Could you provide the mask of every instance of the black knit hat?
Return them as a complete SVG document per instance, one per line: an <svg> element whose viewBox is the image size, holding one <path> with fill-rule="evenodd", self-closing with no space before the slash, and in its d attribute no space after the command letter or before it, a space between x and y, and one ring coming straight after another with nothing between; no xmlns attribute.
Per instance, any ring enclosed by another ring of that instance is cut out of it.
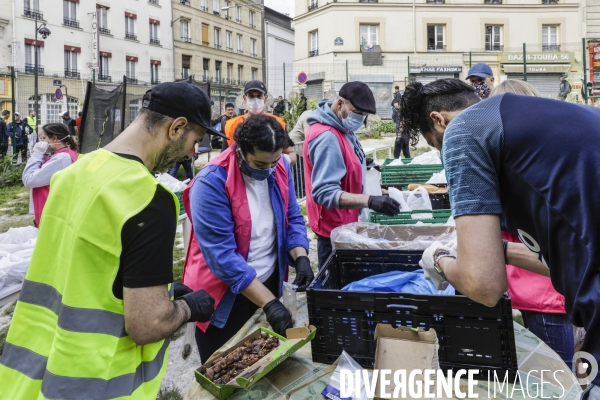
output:
<svg viewBox="0 0 600 400"><path fill-rule="evenodd" d="M372 91L365 83L357 81L349 82L343 85L339 92L339 96L349 101L357 110L371 114L376 114L376 103Z"/></svg>
<svg viewBox="0 0 600 400"><path fill-rule="evenodd" d="M169 82L158 84L148 91L144 97L142 107L173 118L185 117L190 122L201 126L205 128L207 134L227 138L224 134L216 130L211 127L211 102L208 95L200 88L188 82L181 81L179 82Z"/></svg>

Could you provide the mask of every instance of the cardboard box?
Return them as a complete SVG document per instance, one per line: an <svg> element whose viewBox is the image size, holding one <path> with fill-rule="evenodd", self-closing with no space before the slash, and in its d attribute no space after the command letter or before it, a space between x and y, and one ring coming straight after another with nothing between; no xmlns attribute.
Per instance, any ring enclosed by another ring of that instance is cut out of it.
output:
<svg viewBox="0 0 600 400"><path fill-rule="evenodd" d="M435 330L431 329L426 331L421 328L415 329L407 327L402 327L394 328L388 324L377 324L374 336L377 342L375 358L374 369L395 371L400 370L407 370L407 375L413 370L439 369L438 352L439 346ZM378 377L375 393L375 397L380 398L380 385ZM394 392L391 385L388 393Z"/></svg>
<svg viewBox="0 0 600 400"><path fill-rule="evenodd" d="M241 374L231 381L226 384L218 385L211 381L200 373L200 367L195 372L196 379L200 385L206 389L217 398L221 400L227 398L236 390L241 388L245 389L253 385L278 365L303 346L314 338L316 334L316 328L312 325L308 327L291 328L286 331L287 339L282 337L266 328L261 327L244 338L224 353L219 356L222 357L226 356L238 348L244 346L244 342L249 339L259 339L261 333L265 332L280 339L280 344L263 358L248 368ZM214 360L210 360L202 366L208 368L212 366Z"/></svg>

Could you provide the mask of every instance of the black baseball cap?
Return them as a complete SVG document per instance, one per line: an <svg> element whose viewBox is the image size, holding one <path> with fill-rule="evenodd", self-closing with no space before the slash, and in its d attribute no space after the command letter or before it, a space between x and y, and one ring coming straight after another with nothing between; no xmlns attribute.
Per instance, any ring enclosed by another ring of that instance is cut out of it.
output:
<svg viewBox="0 0 600 400"><path fill-rule="evenodd" d="M259 80L252 80L248 82L247 82L244 88L244 93L246 93L252 90L256 90L261 92L265 95L267 93L267 89L263 82Z"/></svg>
<svg viewBox="0 0 600 400"><path fill-rule="evenodd" d="M200 88L188 82L180 81L178 82L169 82L158 84L146 92L143 100L142 107L161 114L174 118L184 117L190 122L201 126L206 129L207 134L221 137L227 139L225 135L211 127L211 101L208 95Z"/></svg>

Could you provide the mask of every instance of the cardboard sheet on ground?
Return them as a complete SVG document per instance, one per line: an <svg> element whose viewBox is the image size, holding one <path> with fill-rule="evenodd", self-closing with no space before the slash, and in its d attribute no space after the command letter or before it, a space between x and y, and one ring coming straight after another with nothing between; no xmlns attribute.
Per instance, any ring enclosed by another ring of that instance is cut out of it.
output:
<svg viewBox="0 0 600 400"><path fill-rule="evenodd" d="M320 394L328 383L335 368L329 365L312 362L311 345L305 345L249 389L236 391L229 399L236 400L249 399L253 400L306 399L324 399ZM515 338L520 376L530 394L538 393L540 399L541 370L568 369L558 355L532 333L517 323L514 323ZM558 382L553 375L546 372L543 377L544 398L553 397L560 399L574 400L579 398L582 392L573 374L556 374ZM263 312L260 308L255 314L230 341L221 348L221 352L232 346L259 326L268 326ZM214 400L214 396L196 382L193 370L199 366L190 365L190 385L184 400ZM298 324L308 324L308 312L306 304L306 294L299 294ZM480 399L488 399L488 386L486 381L480 381L474 390ZM523 400L532 398L515 389L512 399ZM512 391L514 385L510 384L504 389L504 395L496 394L496 399L506 399L506 390ZM461 380L461 390L466 390L467 380Z"/></svg>

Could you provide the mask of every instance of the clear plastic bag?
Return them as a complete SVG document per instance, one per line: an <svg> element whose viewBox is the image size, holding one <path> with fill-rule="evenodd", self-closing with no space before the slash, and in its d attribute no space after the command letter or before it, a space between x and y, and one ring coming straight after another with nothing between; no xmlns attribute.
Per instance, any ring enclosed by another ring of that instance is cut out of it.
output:
<svg viewBox="0 0 600 400"><path fill-rule="evenodd" d="M369 382L371 382L372 372L363 369L347 352L343 351L338 359L333 364L336 368L329 382L329 383L321 393L324 396L330 399L338 400L342 400L340 390L341 390L341 375L342 371L348 371L351 375L355 376L356 371L361 371L361 376L366 371L369 377ZM353 386L352 391L353 396L349 398L345 397L343 400L370 400L366 393L366 389L364 385L364 380L362 380L361 390L359 394L354 393L355 389Z"/></svg>
<svg viewBox="0 0 600 400"><path fill-rule="evenodd" d="M296 289L299 287L289 282L283 282L283 293L281 302L291 314L292 320L294 324L297 319L298 307L296 293Z"/></svg>
<svg viewBox="0 0 600 400"><path fill-rule="evenodd" d="M413 158L411 162L411 165L419 164L421 165L436 164L441 164L441 159L438 151L436 150L432 150L419 156Z"/></svg>

